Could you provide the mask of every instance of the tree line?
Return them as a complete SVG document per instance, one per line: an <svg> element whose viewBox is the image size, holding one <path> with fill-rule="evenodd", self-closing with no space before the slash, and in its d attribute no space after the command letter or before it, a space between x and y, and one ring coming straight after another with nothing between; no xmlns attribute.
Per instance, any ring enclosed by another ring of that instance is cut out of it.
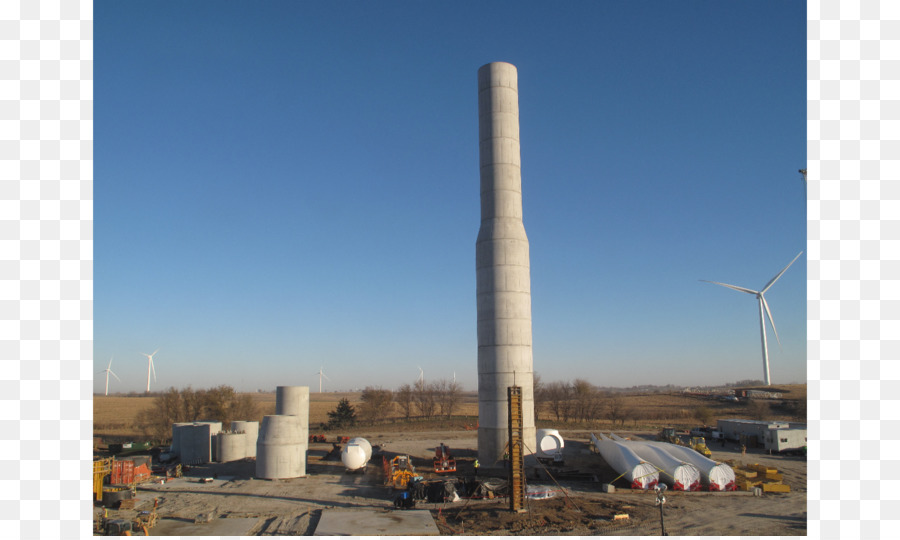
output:
<svg viewBox="0 0 900 540"><path fill-rule="evenodd" d="M190 387L179 389L172 387L156 396L152 405L138 414L137 421L145 435L161 440L168 440L171 436L172 424L182 422L190 422L202 420L222 421L223 429L228 429L233 420L256 420L258 413L257 405L249 394L237 394L232 386L222 385L214 388L194 390Z"/></svg>

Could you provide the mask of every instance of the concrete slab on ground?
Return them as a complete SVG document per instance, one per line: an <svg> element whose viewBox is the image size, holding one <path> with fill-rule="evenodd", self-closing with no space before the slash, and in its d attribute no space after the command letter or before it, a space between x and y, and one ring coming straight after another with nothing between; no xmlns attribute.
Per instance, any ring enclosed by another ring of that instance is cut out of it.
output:
<svg viewBox="0 0 900 540"><path fill-rule="evenodd" d="M439 531L430 512L426 510L405 510L361 509L345 510L325 509L322 513L314 535L319 536L374 536L439 535Z"/></svg>
<svg viewBox="0 0 900 540"><path fill-rule="evenodd" d="M150 532L152 536L246 536L257 524L260 518L219 518L207 523L194 523L190 521L180 519L162 518Z"/></svg>

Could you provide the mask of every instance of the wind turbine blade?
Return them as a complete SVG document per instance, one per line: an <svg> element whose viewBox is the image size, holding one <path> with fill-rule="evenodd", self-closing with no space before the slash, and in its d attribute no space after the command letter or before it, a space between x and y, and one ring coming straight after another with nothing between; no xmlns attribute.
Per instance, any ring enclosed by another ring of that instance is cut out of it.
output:
<svg viewBox="0 0 900 540"><path fill-rule="evenodd" d="M112 357L108 365L108 368L106 369L110 369L111 367Z"/></svg>
<svg viewBox="0 0 900 540"><path fill-rule="evenodd" d="M113 375L115 378L121 382L121 380L115 373L110 370L108 373Z"/></svg>
<svg viewBox="0 0 900 540"><path fill-rule="evenodd" d="M769 308L767 302L762 294L759 297L762 304L774 331L779 347L781 347L780 340L778 336L776 328Z"/></svg>
<svg viewBox="0 0 900 540"><path fill-rule="evenodd" d="M802 250L795 258L774 277L770 280L760 292L763 293L767 291L784 273L802 254L803 252Z"/></svg>
<svg viewBox="0 0 900 540"><path fill-rule="evenodd" d="M322 374L323 378L330 381L330 379L326 374L325 376L324 371Z"/></svg>
<svg viewBox="0 0 900 540"><path fill-rule="evenodd" d="M731 285L719 282L712 281L708 280L699 280L701 281L720 285L737 291L744 292L755 295L759 292L745 288Z"/></svg>
<svg viewBox="0 0 900 540"><path fill-rule="evenodd" d="M154 356L159 350L159 348L155 350L150 356Z"/></svg>
<svg viewBox="0 0 900 540"><path fill-rule="evenodd" d="M155 371L155 367L152 360L152 356L151 354L150 365L153 374L154 380L154 381L158 380L156 378Z"/></svg>

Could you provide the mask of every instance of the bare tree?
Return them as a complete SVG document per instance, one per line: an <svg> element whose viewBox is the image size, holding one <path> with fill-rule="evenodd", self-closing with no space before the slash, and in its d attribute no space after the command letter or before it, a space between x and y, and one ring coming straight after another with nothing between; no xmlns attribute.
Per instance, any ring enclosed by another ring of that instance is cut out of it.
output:
<svg viewBox="0 0 900 540"><path fill-rule="evenodd" d="M545 408L546 404L546 396L545 394L546 390L542 379L538 373L534 372L533 375L533 385L534 407L535 421L539 420L541 409Z"/></svg>
<svg viewBox="0 0 900 540"><path fill-rule="evenodd" d="M619 421L623 426L625 420L628 416L629 411L627 411L624 399L619 395L613 394L606 398L606 409L607 415L614 425Z"/></svg>
<svg viewBox="0 0 900 540"><path fill-rule="evenodd" d="M599 415L601 403L600 395L596 388L590 383L583 379L577 379L571 384L572 402L572 415L574 419L584 421L589 420Z"/></svg>
<svg viewBox="0 0 900 540"><path fill-rule="evenodd" d="M714 416L714 412L709 407L701 406L696 408L694 412L694 416L701 424L705 426L709 425L712 421Z"/></svg>
<svg viewBox="0 0 900 540"><path fill-rule="evenodd" d="M546 385L544 392L547 406L550 412L555 415L556 421L568 421L571 412L569 404L571 394L571 390L568 384L563 382L556 381Z"/></svg>
<svg viewBox="0 0 900 540"><path fill-rule="evenodd" d="M453 412L458 406L462 397L462 389L461 384L455 381L449 381L442 379L434 386L439 413L442 416L451 417Z"/></svg>
<svg viewBox="0 0 900 540"><path fill-rule="evenodd" d="M143 433L161 440L169 440L172 424L178 422L187 422L205 419L220 421L226 426L230 426L231 421L238 419L254 419L257 414L256 404L248 394L240 395L230 386L223 385L209 390L194 390L190 387L180 390L170 387L167 391L157 394L151 406L140 413L138 417L138 423L143 429Z"/></svg>
<svg viewBox="0 0 900 540"><path fill-rule="evenodd" d="M437 385L434 383L429 384L420 379L415 384L413 388L413 397L417 408L421 416L425 418L432 418L435 414L437 398Z"/></svg>
<svg viewBox="0 0 900 540"><path fill-rule="evenodd" d="M367 422L374 423L377 419L386 417L391 413L393 406L393 391L379 387L366 386L361 395L361 399L362 403L359 408L359 412L362 419Z"/></svg>
<svg viewBox="0 0 900 540"><path fill-rule="evenodd" d="M410 385L405 383L398 388L394 395L395 402L397 403L404 415L405 419L409 420L411 418L414 402L414 393L413 389Z"/></svg>

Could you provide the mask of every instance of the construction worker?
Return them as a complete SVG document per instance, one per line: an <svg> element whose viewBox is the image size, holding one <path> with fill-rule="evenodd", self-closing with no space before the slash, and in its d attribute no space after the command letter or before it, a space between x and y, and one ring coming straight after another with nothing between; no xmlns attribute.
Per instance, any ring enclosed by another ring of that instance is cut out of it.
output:
<svg viewBox="0 0 900 540"><path fill-rule="evenodd" d="M476 458L474 462L474 466L475 476L479 475L478 474L479 464L480 466L478 459Z"/></svg>

